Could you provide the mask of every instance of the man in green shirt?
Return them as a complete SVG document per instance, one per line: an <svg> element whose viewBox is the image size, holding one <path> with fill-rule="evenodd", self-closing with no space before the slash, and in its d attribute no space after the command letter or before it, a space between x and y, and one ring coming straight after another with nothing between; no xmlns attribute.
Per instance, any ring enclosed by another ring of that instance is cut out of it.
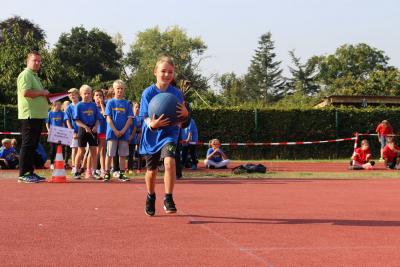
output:
<svg viewBox="0 0 400 267"><path fill-rule="evenodd" d="M18 96L18 118L21 123L21 134L22 138L20 155L19 176L18 182L33 183L39 182L45 179L34 173L34 167L33 162L35 151L39 143L41 133L43 129L45 119L48 113L48 104L47 97L49 93L48 90L45 90L37 74L41 65L41 55L35 51L29 53L27 57L27 68L20 73L17 80Z"/></svg>

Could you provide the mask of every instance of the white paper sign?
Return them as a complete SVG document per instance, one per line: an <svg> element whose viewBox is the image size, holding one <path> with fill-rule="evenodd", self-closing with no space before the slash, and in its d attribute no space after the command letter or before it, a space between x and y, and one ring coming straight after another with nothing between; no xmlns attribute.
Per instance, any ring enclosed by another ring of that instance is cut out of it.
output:
<svg viewBox="0 0 400 267"><path fill-rule="evenodd" d="M68 147L71 143L73 138L74 130L69 128L56 126L51 126L51 128L47 141L53 143L60 143L64 145L68 145Z"/></svg>

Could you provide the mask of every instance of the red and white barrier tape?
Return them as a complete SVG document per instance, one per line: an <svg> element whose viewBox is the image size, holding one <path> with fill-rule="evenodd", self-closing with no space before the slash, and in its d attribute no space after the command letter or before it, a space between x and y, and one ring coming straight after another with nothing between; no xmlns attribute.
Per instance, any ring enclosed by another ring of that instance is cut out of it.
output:
<svg viewBox="0 0 400 267"><path fill-rule="evenodd" d="M301 145L317 144L332 143L355 140L355 148L357 144L357 135L356 137L329 140L315 141L311 141L289 142L258 142L236 143L235 142L229 143L221 143L221 146L229 146L233 147L240 146L280 146ZM208 146L210 144L207 142L182 142L183 144L204 145ZM0 135L21 135L21 133L17 132L0 132ZM42 135L47 135L47 132L43 132Z"/></svg>
<svg viewBox="0 0 400 267"><path fill-rule="evenodd" d="M299 145L320 144L328 143L332 143L339 142L356 140L356 137L352 137L350 138L346 138L330 140L314 141L310 141L290 142L259 142L255 143L251 142L245 143L221 143L221 146L229 146L233 147L240 146L280 146ZM189 144L198 145L207 145L208 147L209 143L207 142L189 142Z"/></svg>

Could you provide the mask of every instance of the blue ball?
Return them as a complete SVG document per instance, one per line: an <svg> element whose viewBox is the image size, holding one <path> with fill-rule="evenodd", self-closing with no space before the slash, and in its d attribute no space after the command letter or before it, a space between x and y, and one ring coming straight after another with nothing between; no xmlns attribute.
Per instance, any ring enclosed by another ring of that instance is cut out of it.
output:
<svg viewBox="0 0 400 267"><path fill-rule="evenodd" d="M174 124L177 120L177 104L179 103L179 99L174 95L170 93L164 92L166 93L160 93L153 97L150 102L148 106L148 114L150 118L154 118L153 117L154 114L157 118L162 115L162 114L169 119L171 124Z"/></svg>

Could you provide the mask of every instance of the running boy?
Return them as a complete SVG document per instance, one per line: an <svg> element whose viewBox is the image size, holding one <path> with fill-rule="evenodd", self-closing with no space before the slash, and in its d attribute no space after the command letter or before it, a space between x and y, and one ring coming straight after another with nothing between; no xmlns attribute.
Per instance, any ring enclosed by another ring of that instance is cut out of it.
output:
<svg viewBox="0 0 400 267"><path fill-rule="evenodd" d="M165 168L164 177L165 196L164 199L164 209L166 213L176 213L177 209L173 200L173 190L176 177L175 162L175 153L179 132L179 126L170 124L169 120L162 115L157 118L154 115L152 119L148 115L148 106L152 98L159 93L168 92L173 94L178 98L180 102L177 106L177 114L180 121L188 120L188 111L184 105L182 92L170 84L174 77L174 72L175 66L172 58L164 56L157 61L154 71L156 79L156 83L145 89L142 93L139 116L144 118L144 123L142 129L142 135L140 143L140 154L144 155L146 162L146 166L147 170L145 176L147 191L148 191L146 199L145 212L148 216L154 216L155 212L155 203L156 199L155 190L156 177L158 168L159 159L163 159Z"/></svg>
<svg viewBox="0 0 400 267"><path fill-rule="evenodd" d="M89 150L91 161L88 165L86 169L86 173L85 178L93 178L94 174L93 168L96 166L97 160L97 148L98 144L97 139L97 130L99 122L99 119L101 115L98 110L96 104L92 100L92 88L87 85L82 85L80 89L80 93L82 101L77 104L74 110L74 119L79 128L78 129L78 153L76 157L75 163L76 171L73 177L75 179L80 179L80 169L83 156L84 157L86 145L89 144Z"/></svg>
<svg viewBox="0 0 400 267"><path fill-rule="evenodd" d="M111 178L110 171L111 159L116 156L116 152L118 147L119 159L119 168L120 166L119 179L122 181L127 181L131 180L125 175L126 163L126 158L129 154L129 146L128 142L129 138L129 132L128 130L132 122L133 114L131 105L128 101L124 99L125 83L121 80L117 80L113 82L114 98L107 101L105 112L107 123L106 137L107 143L106 172L104 176L104 181L109 181Z"/></svg>
<svg viewBox="0 0 400 267"><path fill-rule="evenodd" d="M355 170L360 170L364 169L368 170L372 170L375 163L374 161L370 161L371 156L371 152L370 150L368 141L365 139L361 141L361 147L356 149L355 150L352 156L352 159L351 164L348 169Z"/></svg>
<svg viewBox="0 0 400 267"><path fill-rule="evenodd" d="M48 117L46 120L46 127L49 134L50 134L51 128L55 126L61 127L65 127L64 120L64 116L65 116L63 111L61 111L61 103L60 101L56 101L52 104L51 109L52 110L48 112ZM50 169L54 169L54 162L56 154L56 152L58 144L52 143L50 143L50 147L51 151L50 156L50 160L51 166L50 164ZM64 145L63 148L64 150Z"/></svg>

